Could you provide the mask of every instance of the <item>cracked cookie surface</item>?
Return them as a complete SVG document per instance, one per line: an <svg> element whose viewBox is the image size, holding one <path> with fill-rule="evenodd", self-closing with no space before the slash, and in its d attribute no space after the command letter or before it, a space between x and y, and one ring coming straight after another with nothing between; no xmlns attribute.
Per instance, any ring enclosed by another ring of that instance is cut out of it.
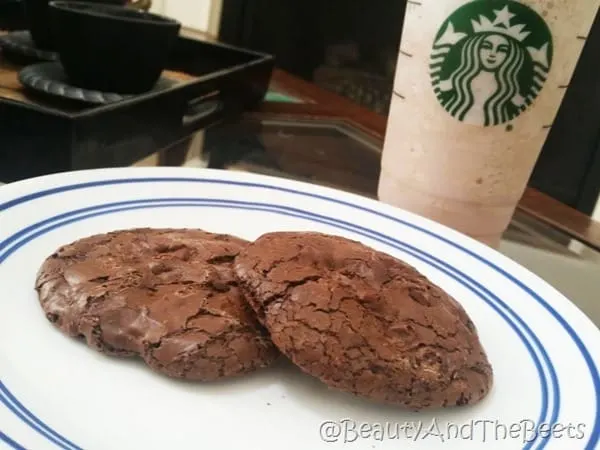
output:
<svg viewBox="0 0 600 450"><path fill-rule="evenodd" d="M63 246L45 260L38 272L35 288L46 317L67 335L84 338L90 347L107 354L121 356L141 356L148 365L157 371L173 377L207 381L249 372L269 365L279 354L244 298L232 269L233 259L248 242L232 236L215 234L193 229L156 229L144 228L118 231L88 237Z"/></svg>
<svg viewBox="0 0 600 450"><path fill-rule="evenodd" d="M276 232L263 235L238 255L234 267L247 298L268 330L275 345L301 369L334 388L377 401L395 404L416 410L476 403L487 395L493 383L493 373L475 326L462 306L455 300L412 267L392 257L345 238L307 232Z"/></svg>

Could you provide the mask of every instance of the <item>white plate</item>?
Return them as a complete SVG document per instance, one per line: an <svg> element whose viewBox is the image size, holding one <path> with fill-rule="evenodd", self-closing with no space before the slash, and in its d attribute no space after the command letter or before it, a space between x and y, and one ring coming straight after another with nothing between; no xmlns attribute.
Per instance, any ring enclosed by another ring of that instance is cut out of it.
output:
<svg viewBox="0 0 600 450"><path fill-rule="evenodd" d="M245 449L277 450L441 448L448 449L490 448L563 449L595 448L598 442L600 332L576 307L549 285L500 254L440 225L365 198L307 184L241 173L181 168L136 168L76 172L23 181L0 187L0 383L0 439L8 448L47 449L169 450L190 449L228 450ZM162 227L196 227L253 239L265 232L277 230L314 230L351 237L409 262L461 301L475 322L495 372L495 384L489 396L478 405L428 413L409 413L397 408L375 404L332 391L286 362L239 379L209 384L180 382L152 373L142 363L107 357L60 333L44 318L33 287L36 272L43 259L60 245L91 234L141 226Z"/></svg>

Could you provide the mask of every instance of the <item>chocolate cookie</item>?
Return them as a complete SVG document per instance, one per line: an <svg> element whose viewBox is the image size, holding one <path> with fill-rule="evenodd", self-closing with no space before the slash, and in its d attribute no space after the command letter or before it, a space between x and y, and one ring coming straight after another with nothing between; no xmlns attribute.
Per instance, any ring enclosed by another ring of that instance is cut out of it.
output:
<svg viewBox="0 0 600 450"><path fill-rule="evenodd" d="M248 372L269 365L279 355L241 293L232 270L232 261L247 242L231 236L214 234L198 230L152 229L133 229L92 236L62 247L45 260L38 273L36 287L41 305L48 319L68 335L83 337L91 347L107 354L125 356L141 356L150 367L169 376L206 381Z"/></svg>
<svg viewBox="0 0 600 450"><path fill-rule="evenodd" d="M472 404L482 399L491 389L493 378L492 368L479 340L476 328L461 305L441 289L433 284L415 269L399 260L354 241L317 233L278 232L265 234L244 249L237 257L234 266L247 297L278 348L302 369L332 387L366 398L416 409Z"/></svg>

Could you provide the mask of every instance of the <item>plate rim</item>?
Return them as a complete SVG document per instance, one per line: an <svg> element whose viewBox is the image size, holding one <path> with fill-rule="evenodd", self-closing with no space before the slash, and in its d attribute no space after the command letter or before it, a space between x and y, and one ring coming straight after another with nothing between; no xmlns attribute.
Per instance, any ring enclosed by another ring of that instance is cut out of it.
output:
<svg viewBox="0 0 600 450"><path fill-rule="evenodd" d="M575 305L548 283L519 264L496 251L454 230L449 229L438 223L401 209L368 198L327 187L269 176L225 171L216 169L154 168L147 168L96 169L66 173L71 174L78 174L86 177L91 171L98 180L72 184L67 184L63 173L60 180L61 185L50 189L35 191L17 198L0 203L0 214L14 206L48 195L67 191L69 187L93 183L97 186L109 184L105 178L109 176L113 177L113 181L118 180L125 181L117 175L137 173L135 178L126 177L128 183L143 182L144 176L154 182L158 180L148 176L149 171L154 175L158 172L171 172L179 175L183 172L192 172L195 176L190 178L180 177L176 180L163 180L167 182L171 181L182 182L196 181L210 174L208 182L226 181L230 184L236 179L254 182L260 188L273 188L280 189L284 185L284 191L295 191L289 193L340 203L340 199L335 197L342 197L341 203L352 208L357 208L364 211L416 229L469 254L485 264L489 265L503 275L513 277L515 282L521 282L512 271L524 271L533 276L536 284L549 288L553 295L561 300L569 303L584 318L589 322L588 326L596 328L590 318L586 315ZM530 295L540 303L552 315L572 338L577 337L587 350L580 337L565 319L548 303L533 291ZM53 174L12 183L0 188L0 202L5 193L15 190L7 188L21 184L15 188L18 192L20 186L24 188L55 179L61 174ZM454 234L460 235L462 243L475 247L475 250L470 250L455 242L447 239ZM598 408L596 408L596 422L588 446L595 437L594 445L598 440L597 432L598 424ZM497 266L494 262L505 266L503 259L509 259L509 272ZM588 364L594 385L596 389L596 404L598 404L598 386L591 369ZM366 203L367 207L344 201L347 200L360 200L360 203ZM393 217L401 212L406 217ZM592 366L596 367L594 360L590 355ZM476 247L483 247L486 251L482 252ZM318 195L310 193L316 190ZM559 318L563 320L565 324L560 323ZM563 325L567 324L571 331ZM528 288L523 283L522 288ZM492 252L490 256L484 254Z"/></svg>

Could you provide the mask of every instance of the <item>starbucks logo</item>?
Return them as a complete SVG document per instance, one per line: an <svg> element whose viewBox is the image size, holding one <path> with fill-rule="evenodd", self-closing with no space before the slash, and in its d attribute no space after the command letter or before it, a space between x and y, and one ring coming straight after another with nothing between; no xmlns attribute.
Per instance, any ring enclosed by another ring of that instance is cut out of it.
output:
<svg viewBox="0 0 600 450"><path fill-rule="evenodd" d="M530 106L542 88L552 63L552 38L549 28L541 17L530 8L513 0L475 0L457 9L442 25L435 39L430 60L430 75L435 94L444 109L457 119L464 122L484 126L492 126L507 122L517 117Z"/></svg>

